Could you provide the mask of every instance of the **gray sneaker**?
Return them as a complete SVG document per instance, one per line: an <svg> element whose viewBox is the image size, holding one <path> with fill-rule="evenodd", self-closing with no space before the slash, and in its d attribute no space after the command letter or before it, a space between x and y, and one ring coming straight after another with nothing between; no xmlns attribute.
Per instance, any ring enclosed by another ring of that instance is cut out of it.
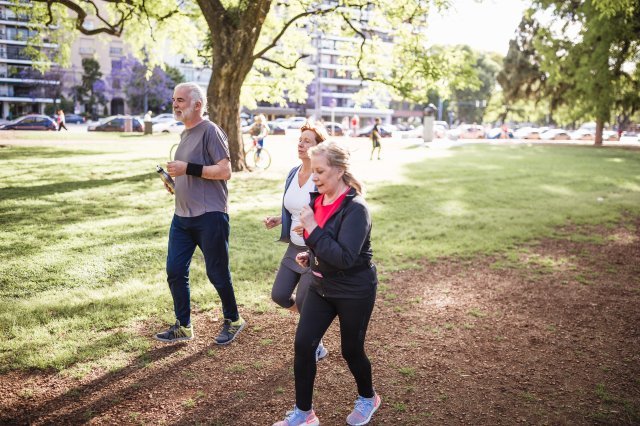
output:
<svg viewBox="0 0 640 426"><path fill-rule="evenodd" d="M222 329L218 335L215 339L215 343L219 345L226 345L232 342L237 336L245 327L247 323L241 316L237 321L233 322L229 319L225 319L223 324Z"/></svg>
<svg viewBox="0 0 640 426"><path fill-rule="evenodd" d="M183 341L188 341L194 338L193 326L191 324L187 327L181 326L179 321L177 320L175 324L166 331L158 333L154 335L154 339L165 343L171 343Z"/></svg>

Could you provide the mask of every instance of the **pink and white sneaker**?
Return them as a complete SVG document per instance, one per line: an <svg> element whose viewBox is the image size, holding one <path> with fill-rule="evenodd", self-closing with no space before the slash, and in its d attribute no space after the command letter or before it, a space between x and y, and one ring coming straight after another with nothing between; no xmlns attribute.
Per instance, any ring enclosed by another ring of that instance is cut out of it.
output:
<svg viewBox="0 0 640 426"><path fill-rule="evenodd" d="M273 426L319 426L320 424L319 420L312 409L308 411L303 411L298 409L296 405L292 411L288 411L284 420L274 423Z"/></svg>
<svg viewBox="0 0 640 426"><path fill-rule="evenodd" d="M346 420L348 425L355 426L359 426L368 424L374 414L381 405L381 398L377 393L371 398L367 398L360 396L356 399L354 410L349 415Z"/></svg>

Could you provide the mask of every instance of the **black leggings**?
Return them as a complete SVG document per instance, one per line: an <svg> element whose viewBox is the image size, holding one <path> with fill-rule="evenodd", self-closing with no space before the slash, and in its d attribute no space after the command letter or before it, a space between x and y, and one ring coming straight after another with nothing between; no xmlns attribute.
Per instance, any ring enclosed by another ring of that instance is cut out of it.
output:
<svg viewBox="0 0 640 426"><path fill-rule="evenodd" d="M309 288L296 332L294 365L296 396L296 405L301 410L311 410L313 389L316 372L316 365L315 352L322 337L337 315L339 317L342 355L346 361L355 379L359 395L366 397L374 397L372 382L371 364L364 350L364 343L367 329L375 301L375 292L366 298L354 299L328 298L320 296L314 289Z"/></svg>

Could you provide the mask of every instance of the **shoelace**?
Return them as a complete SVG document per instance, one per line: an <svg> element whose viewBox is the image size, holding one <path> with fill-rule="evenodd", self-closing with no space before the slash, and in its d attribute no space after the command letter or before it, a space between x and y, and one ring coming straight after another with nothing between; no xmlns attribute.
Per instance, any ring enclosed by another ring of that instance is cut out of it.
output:
<svg viewBox="0 0 640 426"><path fill-rule="evenodd" d="M371 401L362 397L359 397L355 402L355 410L362 414L362 415L366 415L373 407L373 401Z"/></svg>
<svg viewBox="0 0 640 426"><path fill-rule="evenodd" d="M294 410L288 411L286 414L285 420L289 421L294 419L297 416L298 412L298 411L295 407Z"/></svg>
<svg viewBox="0 0 640 426"><path fill-rule="evenodd" d="M180 332L179 334L180 328L180 326L176 324L170 327L170 334L175 337L180 337Z"/></svg>

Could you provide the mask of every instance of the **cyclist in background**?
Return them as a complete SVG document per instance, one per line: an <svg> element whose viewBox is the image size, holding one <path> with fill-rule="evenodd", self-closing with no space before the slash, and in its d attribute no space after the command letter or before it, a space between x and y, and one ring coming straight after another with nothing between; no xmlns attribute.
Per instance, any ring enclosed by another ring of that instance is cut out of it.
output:
<svg viewBox="0 0 640 426"><path fill-rule="evenodd" d="M259 158L262 149L264 145L264 140L268 135L270 131L266 118L263 114L259 114L261 115L256 116L254 125L253 126L251 132L252 137L257 148L257 152L256 156Z"/></svg>

